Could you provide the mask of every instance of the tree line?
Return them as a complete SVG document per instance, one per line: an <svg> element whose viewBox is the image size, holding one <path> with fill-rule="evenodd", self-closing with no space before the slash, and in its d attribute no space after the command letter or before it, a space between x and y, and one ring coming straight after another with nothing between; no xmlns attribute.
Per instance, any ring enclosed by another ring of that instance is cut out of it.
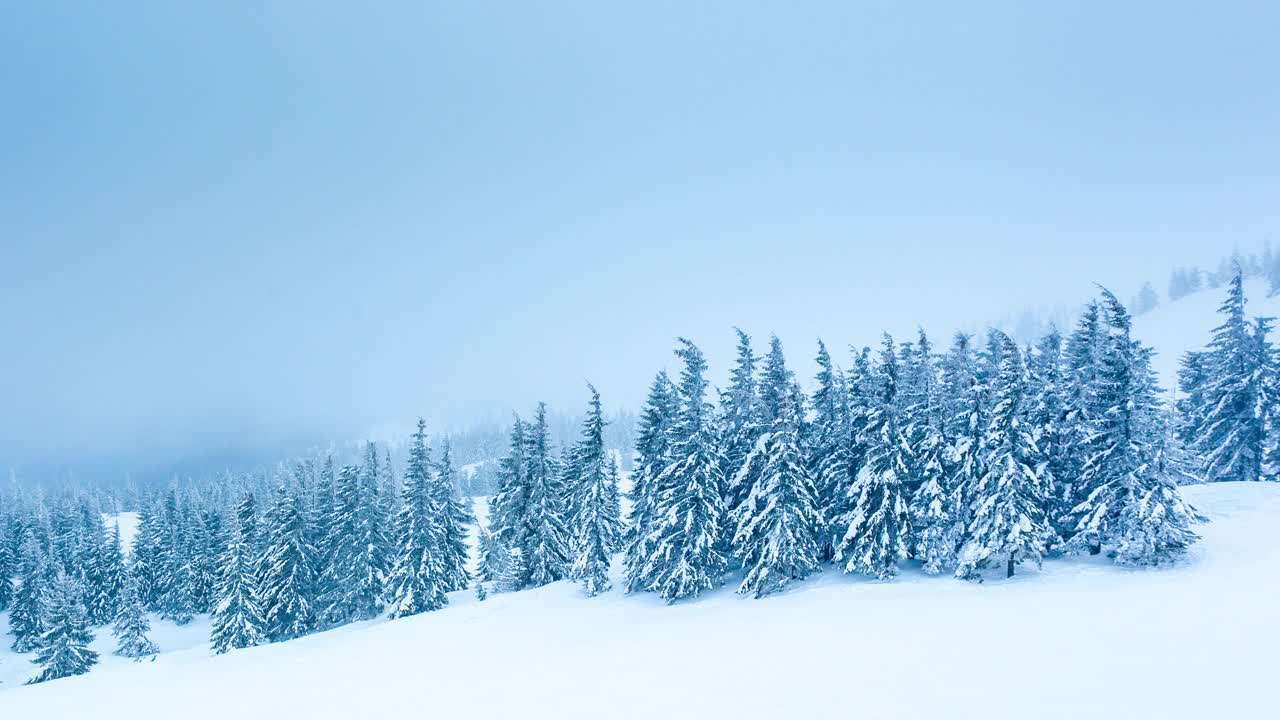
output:
<svg viewBox="0 0 1280 720"><path fill-rule="evenodd" d="M680 374L656 373L640 416L626 494L616 456L607 448L601 398L594 388L576 440L557 450L543 405L513 423L483 525L462 493L447 440L435 454L420 420L400 475L386 452L369 442L361 462L338 467L332 459L301 461L272 487L247 476L170 489L141 505L137 534L126 558L118 535L85 495L13 497L0 515L0 609L7 609L16 652L35 652L39 681L86 672L98 659L88 647L93 627L111 624L120 655L142 658L157 651L148 636L151 614L182 624L209 613L214 653L279 641L385 614L394 618L440 609L454 592L473 587L478 597L572 579L590 596L611 590L611 564L618 559L625 591L653 593L669 603L696 596L734 578L741 594L766 597L829 566L886 581L911 562L927 573L976 580L1069 553L1104 554L1125 565L1159 565L1177 560L1195 540L1197 512L1180 497L1178 484L1198 480L1271 480L1280 464L1275 418L1276 354L1267 340L1270 320L1246 318L1242 278L1236 274L1209 347L1184 358L1177 402L1166 402L1151 368L1152 349L1133 338L1130 312L1110 293L1102 290L1067 336L1053 331L1028 348L995 330L980 340L960 333L940 352L923 331L907 343L885 336L877 348L853 349L845 369L819 341L811 393L805 393L775 336L762 357L742 330L728 386L713 391L702 350L683 338L675 349ZM469 570L468 532L479 524L474 578Z"/></svg>

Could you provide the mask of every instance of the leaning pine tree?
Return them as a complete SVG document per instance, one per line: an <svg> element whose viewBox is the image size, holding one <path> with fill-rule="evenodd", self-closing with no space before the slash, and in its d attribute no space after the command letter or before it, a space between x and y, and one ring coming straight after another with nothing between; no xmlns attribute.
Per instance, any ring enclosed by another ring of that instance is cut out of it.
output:
<svg viewBox="0 0 1280 720"><path fill-rule="evenodd" d="M47 628L42 636L35 661L43 670L28 684L40 683L86 673L98 660L98 654L88 647L93 638L83 599L83 592L78 582L60 571L51 586L46 622Z"/></svg>
<svg viewBox="0 0 1280 720"><path fill-rule="evenodd" d="M1050 485L1047 463L1043 459L1029 428L1023 419L1026 385L1025 370L1018 347L1005 336L999 373L993 382L996 403L982 443L985 472L975 487L972 519L967 541L961 552L957 577L972 577L994 559L1004 559L1008 578L1012 577L1018 564L1027 560L1039 565L1054 533L1045 513L1045 488Z"/></svg>
<svg viewBox="0 0 1280 720"><path fill-rule="evenodd" d="M653 518L645 543L650 553L641 574L647 579L646 588L670 603L719 586L728 561L719 546L724 518L722 464L711 422L711 409L705 398L708 383L705 377L707 366L703 354L691 341L680 338L681 347L675 352L685 363L678 391L681 405L677 423L672 432L671 460L652 483Z"/></svg>
<svg viewBox="0 0 1280 720"><path fill-rule="evenodd" d="M1198 515L1181 497L1168 465L1162 458L1162 448L1167 445L1160 433L1169 432L1168 424L1161 421L1162 404L1150 364L1152 350L1131 339L1131 316L1110 292L1102 292L1108 330L1102 352L1097 382L1097 401L1103 410L1096 415L1081 483L1087 495L1073 510L1077 532L1068 549L1090 548L1091 553L1108 545L1116 562L1128 565L1155 565L1178 559L1198 537L1190 528Z"/></svg>

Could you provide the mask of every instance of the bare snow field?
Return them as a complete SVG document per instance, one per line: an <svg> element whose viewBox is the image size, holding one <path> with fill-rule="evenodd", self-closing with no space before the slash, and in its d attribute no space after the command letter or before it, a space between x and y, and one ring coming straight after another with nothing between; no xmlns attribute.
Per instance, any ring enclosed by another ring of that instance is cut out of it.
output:
<svg viewBox="0 0 1280 720"><path fill-rule="evenodd" d="M1271 718L1280 706L1280 689L1275 681L1280 632L1275 613L1280 599L1280 485L1228 483L1184 488L1189 499L1211 518L1189 559L1180 567L1128 571L1100 558L1056 560L1008 581L994 577L982 585L926 576L910 568L894 582L878 583L829 571L778 596L759 601L737 596L730 586L693 601L666 606L652 596L627 596L617 590L592 600L568 583L478 601L468 592L453 594L448 609L406 619L359 624L281 644L210 657L203 618L183 629L159 623L153 636L165 651L153 662L135 663L107 656L111 638L104 633L95 646L106 660L88 675L0 692L0 718L208 718L550 717L915 718ZM35 670L21 656L0 656L5 688Z"/></svg>

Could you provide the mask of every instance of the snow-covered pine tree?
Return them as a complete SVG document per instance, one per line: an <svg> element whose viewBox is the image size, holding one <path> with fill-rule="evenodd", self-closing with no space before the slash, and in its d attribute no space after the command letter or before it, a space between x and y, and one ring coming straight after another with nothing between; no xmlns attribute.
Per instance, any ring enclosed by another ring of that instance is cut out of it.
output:
<svg viewBox="0 0 1280 720"><path fill-rule="evenodd" d="M833 452L827 455L819 469L816 483L820 490L820 510L826 522L823 541L823 556L831 560L835 559L836 551L843 540L856 500L853 489L866 463L869 439L866 432L875 404L874 381L870 348L853 351L853 365L844 379L844 400L843 423L838 430L838 441Z"/></svg>
<svg viewBox="0 0 1280 720"><path fill-rule="evenodd" d="M8 517L0 515L0 612L8 610L13 600L14 581L17 574L17 558L8 534L11 524Z"/></svg>
<svg viewBox="0 0 1280 720"><path fill-rule="evenodd" d="M528 501L524 521L527 532L522 550L530 587L539 587L564 578L567 574L569 561L569 536L565 525L564 494L558 462L552 451L545 404L540 402L528 434L527 465Z"/></svg>
<svg viewBox="0 0 1280 720"><path fill-rule="evenodd" d="M77 581L60 570L50 586L47 610L45 614L45 629L40 639L34 663L42 668L41 672L28 683L34 684L86 673L98 660L98 654L88 647L93 638L86 612L82 589Z"/></svg>
<svg viewBox="0 0 1280 720"><path fill-rule="evenodd" d="M898 394L901 380L897 355L892 338L886 334L875 378L876 402L865 430L868 452L866 464L850 488L852 507L837 522L846 529L836 552L836 560L847 573L865 573L883 580L896 576L898 563L908 556L907 542L910 535L909 515L902 485L912 477L914 459L902 430Z"/></svg>
<svg viewBox="0 0 1280 720"><path fill-rule="evenodd" d="M1137 316L1145 314L1155 309L1159 304L1159 297L1151 283L1147 282L1142 287L1139 292L1135 297L1132 304L1132 315Z"/></svg>
<svg viewBox="0 0 1280 720"><path fill-rule="evenodd" d="M920 562L926 573L937 574L954 565L958 542L948 459L950 444L945 432L945 401L938 363L927 335L921 330L914 348L902 356L906 373L905 396L902 402L904 428L903 432L911 452L917 483L908 505L912 534L910 545L912 556Z"/></svg>
<svg viewBox="0 0 1280 720"><path fill-rule="evenodd" d="M665 371L658 373L652 384L640 418L636 444L636 459L631 476L632 486L630 495L631 507L627 522L624 561L627 591L631 592L647 587L651 579L646 575L651 549L648 545L656 506L655 481L670 460L671 431L678 414L678 392Z"/></svg>
<svg viewBox="0 0 1280 720"><path fill-rule="evenodd" d="M1180 395L1175 405L1180 417L1180 422L1176 432L1179 439L1185 444L1190 445L1200 436L1203 423L1203 414L1207 408L1204 392L1208 379L1207 354L1201 351L1190 351L1181 358L1178 374L1178 380Z"/></svg>
<svg viewBox="0 0 1280 720"><path fill-rule="evenodd" d="M314 563L317 550L308 542L309 533L302 499L295 490L282 487L268 517L268 543L260 565L261 578L259 590L266 622L267 638L272 641L289 640L306 634L314 629L316 624Z"/></svg>
<svg viewBox="0 0 1280 720"><path fill-rule="evenodd" d="M442 528L442 544L440 549L443 566L442 582L446 593L465 589L471 580L467 566L468 557L467 529L475 520L460 498L455 477L450 440L446 437L443 442L440 460L432 480L436 502L442 508L439 522Z"/></svg>
<svg viewBox="0 0 1280 720"><path fill-rule="evenodd" d="M1094 397L1100 411L1095 414L1081 484L1087 494L1072 512L1078 518L1075 537L1069 542L1069 549L1088 548L1092 554L1109 544L1116 562L1133 565L1155 565L1179 558L1198 537L1189 529L1197 514L1182 499L1160 453L1165 440L1159 434L1169 430L1160 420L1162 406L1150 361L1152 350L1131 339L1131 317L1114 295L1104 290L1102 296L1107 331L1102 347Z"/></svg>
<svg viewBox="0 0 1280 720"><path fill-rule="evenodd" d="M1046 514L1055 531L1054 542L1060 541L1063 533L1069 533L1069 528L1058 524L1069 515L1070 507L1065 507L1060 482L1073 470L1065 425L1067 406L1062 354L1063 337L1054 329L1040 339L1034 350L1027 353L1028 382L1027 395L1027 422L1042 456L1048 466L1048 473L1043 477Z"/></svg>
<svg viewBox="0 0 1280 720"><path fill-rule="evenodd" d="M510 548L523 548L527 538L527 530L524 520L527 514L528 496L527 424L518 416L514 418L510 436L509 451L499 462L497 478L497 490L490 503L488 530L492 538L492 546L500 551L498 556L491 556L489 565L491 570L496 570L506 562L506 556ZM518 584L523 587L525 580Z"/></svg>
<svg viewBox="0 0 1280 720"><path fill-rule="evenodd" d="M489 532L487 524L479 524L477 547L478 558L477 571L477 580L481 583L490 583L495 582L499 575L506 555L505 549L502 548L493 534Z"/></svg>
<svg viewBox="0 0 1280 720"><path fill-rule="evenodd" d="M1226 319L1215 330L1205 356L1208 378L1202 389L1205 405L1199 416L1199 431L1192 448L1204 457L1205 479L1212 482L1227 480L1254 481L1263 479L1263 460L1267 420L1264 399L1270 360L1259 351L1268 344L1255 338L1245 314L1245 300L1242 276L1238 271L1230 281L1227 298L1219 310Z"/></svg>
<svg viewBox="0 0 1280 720"><path fill-rule="evenodd" d="M117 643L115 654L119 656L137 659L158 654L158 648L146 635L151 630L150 623L138 592L138 580L127 574L120 596L112 631Z"/></svg>
<svg viewBox="0 0 1280 720"><path fill-rule="evenodd" d="M520 591L525 586L528 570L524 558L523 552L518 546L507 549L507 556L503 561L500 574L495 582L495 591L505 593Z"/></svg>
<svg viewBox="0 0 1280 720"><path fill-rule="evenodd" d="M9 618L10 633L15 637L11 648L18 653L30 652L40 646L41 638L47 626L46 613L48 602L48 570L43 552L32 530L27 528L19 551L18 583L10 609Z"/></svg>
<svg viewBox="0 0 1280 720"><path fill-rule="evenodd" d="M814 413L813 428L805 448L807 469L815 484L816 500L822 523L819 529L820 557L824 562L830 560L834 554L827 511L836 504L835 496L841 489L842 472L827 475L823 468L843 462L838 456L847 451L848 436L850 432L848 393L844 377L834 363L824 343L819 339L816 361L819 370L815 378L815 388L811 401Z"/></svg>
<svg viewBox="0 0 1280 720"><path fill-rule="evenodd" d="M425 421L420 418L410 446L397 524L395 558L388 584L390 617L397 618L439 609L448 602L445 592L445 532L441 521L446 510L440 505L433 483L431 468L432 464L426 440Z"/></svg>
<svg viewBox="0 0 1280 720"><path fill-rule="evenodd" d="M753 477L748 496L728 518L735 529L731 547L746 571L738 592L759 598L781 590L792 581L804 579L818 570L820 557L819 534L824 524L817 505L816 490L801 445L799 416L804 401L798 389L785 373L768 373L764 379L767 386L779 382L788 383L772 425L759 439L739 473ZM765 394L771 397L778 393L771 387Z"/></svg>
<svg viewBox="0 0 1280 720"><path fill-rule="evenodd" d="M371 454L373 464L362 470L348 464L339 471L336 503L329 544L334 554L325 583L326 595L320 599L325 622L336 625L377 617L384 608L386 580L389 567L389 542L379 501L376 469L377 457L376 451Z"/></svg>
<svg viewBox="0 0 1280 720"><path fill-rule="evenodd" d="M680 337L676 354L684 363L679 389L680 409L676 425L671 432L670 462L652 483L653 515L646 544L651 553L640 574L647 579L646 587L670 603L720 585L728 561L719 547L724 524L722 461L712 426L711 409L705 398L708 384L705 377L707 365L702 352L690 341Z"/></svg>
<svg viewBox="0 0 1280 720"><path fill-rule="evenodd" d="M86 586L88 615L91 623L95 625L105 625L116 617L119 609L118 605L126 582L126 573L122 551L118 521L93 554L92 560L93 564L88 573L91 582Z"/></svg>
<svg viewBox="0 0 1280 720"><path fill-rule="evenodd" d="M592 395L588 413L583 423L580 439L573 449L568 465L574 472L567 482L570 512L569 526L572 540L572 561L569 577L582 583L589 597L610 590L609 569L611 559L621 543L622 524L617 483L617 469L615 461L606 454L604 435L605 424L599 394L593 386L588 385Z"/></svg>
<svg viewBox="0 0 1280 720"><path fill-rule="evenodd" d="M229 540L220 560L222 573L215 591L215 603L212 614L211 644L214 653L221 654L230 650L256 646L267 642L267 621L263 611L258 585L258 568L249 545L237 521L232 527Z"/></svg>
<svg viewBox="0 0 1280 720"><path fill-rule="evenodd" d="M152 500L148 499L142 502L139 508L138 526L129 555L130 561L130 573L137 582L137 592L144 606L150 610L158 610L161 592L159 535L158 518Z"/></svg>
<svg viewBox="0 0 1280 720"><path fill-rule="evenodd" d="M1099 379L1107 343L1108 332L1099 303L1094 301L1088 304L1067 341L1063 357L1063 379L1065 411L1060 428L1061 451L1056 458L1056 483L1053 500L1049 506L1050 520L1058 530L1064 542L1070 542L1075 534L1079 518L1074 511L1090 491L1082 481L1090 455L1096 425L1107 409L1099 394ZM1090 545L1090 552L1100 552L1099 546Z"/></svg>
<svg viewBox="0 0 1280 720"><path fill-rule="evenodd" d="M731 511L739 505L750 491L748 483L735 484L735 479L764 428L764 415L756 377L757 358L752 347L750 336L740 329L734 328L738 341L735 364L731 371L729 386L720 394L720 405L717 422L724 463L721 474L726 478L725 499L726 510Z"/></svg>
<svg viewBox="0 0 1280 720"><path fill-rule="evenodd" d="M973 500L972 518L967 540L961 552L956 576L964 578L971 577L994 559L1005 561L1007 577L1012 577L1018 564L1028 560L1039 565L1054 533L1045 513L1045 488L1048 484L1048 467L1024 418L1027 378L1020 351L1012 340L1005 335L1000 370L993 382L994 407L982 443L985 472L976 485Z"/></svg>

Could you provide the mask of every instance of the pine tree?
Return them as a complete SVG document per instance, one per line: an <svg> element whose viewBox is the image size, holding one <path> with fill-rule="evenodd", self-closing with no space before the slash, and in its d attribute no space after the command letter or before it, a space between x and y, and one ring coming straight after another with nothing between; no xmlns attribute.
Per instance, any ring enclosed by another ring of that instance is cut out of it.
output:
<svg viewBox="0 0 1280 720"><path fill-rule="evenodd" d="M214 653L221 654L233 649L240 649L264 644L267 640L268 623L263 611L258 585L257 567L250 548L237 521L231 531L231 536L220 559L222 571L215 593L216 602L212 614L211 644Z"/></svg>
<svg viewBox="0 0 1280 720"><path fill-rule="evenodd" d="M479 529L477 546L478 554L477 579L479 583L494 582L499 577L506 553L505 549L501 547L494 535L489 532L487 525L481 525Z"/></svg>
<svg viewBox="0 0 1280 720"><path fill-rule="evenodd" d="M711 425L711 410L705 398L707 388L705 360L700 350L688 340L681 338L677 355L685 364L679 387L680 409L676 426L672 430L671 461L652 482L653 516L645 543L651 554L640 574L647 579L646 588L669 602L695 595L719 585L728 561L719 547L724 523L722 460Z"/></svg>
<svg viewBox="0 0 1280 720"><path fill-rule="evenodd" d="M1132 303L1132 314L1135 316L1143 315L1155 309L1159 304L1159 297L1151 283L1148 282L1144 284Z"/></svg>
<svg viewBox="0 0 1280 720"><path fill-rule="evenodd" d="M588 385L592 398L587 416L583 423L580 440L571 452L566 488L570 508L569 523L572 546L571 578L582 582L589 597L605 592L611 587L608 575L611 558L621 542L622 525L618 492L616 463L606 455L604 436L605 424L599 394L593 386Z"/></svg>
<svg viewBox="0 0 1280 720"><path fill-rule="evenodd" d="M1185 354L1181 360L1178 375L1179 390L1182 396L1176 401L1176 408L1180 416L1181 422L1177 431L1178 438L1184 443L1190 445L1200 436L1204 421L1203 416L1207 408L1204 390L1209 378L1208 372L1207 353L1199 351L1192 351Z"/></svg>
<svg viewBox="0 0 1280 720"><path fill-rule="evenodd" d="M48 604L47 569L44 555L34 534L29 528L24 536L19 555L18 584L10 611L9 619L10 631L15 639L11 648L18 653L26 653L38 648L47 625L46 609Z"/></svg>
<svg viewBox="0 0 1280 720"><path fill-rule="evenodd" d="M126 573L121 545L118 521L110 533L93 554L92 565L89 571L90 583L87 588L88 594L88 613L91 623L98 625L105 625L117 616L120 600L126 581Z"/></svg>
<svg viewBox="0 0 1280 720"><path fill-rule="evenodd" d="M1236 480L1255 481L1263 478L1263 459L1266 434L1266 401L1270 347L1265 338L1267 323L1260 327L1260 337L1254 337L1246 317L1242 275L1238 272L1230 282L1227 299L1219 309L1226 319L1214 332L1214 336L1204 357L1208 378L1201 390L1205 404L1198 416L1198 433L1193 442L1193 449L1203 456L1206 479L1210 481Z"/></svg>
<svg viewBox="0 0 1280 720"><path fill-rule="evenodd" d="M784 397L770 428L759 440L746 461L742 473L754 477L748 496L729 518L735 528L732 545L746 572L738 592L759 598L781 590L792 581L806 578L818 569L820 550L818 538L823 525L816 498L817 493L801 447L799 421L801 401L798 390L794 385ZM787 375L770 374L765 382L787 382Z"/></svg>
<svg viewBox="0 0 1280 720"><path fill-rule="evenodd" d="M950 472L947 463L950 444L945 433L945 411L940 372L930 342L922 329L913 351L904 353L903 361L907 374L903 401L903 433L912 456L916 486L909 501L908 512L913 533L911 547L912 556L919 561L927 574L937 574L954 565L958 541L954 514Z"/></svg>
<svg viewBox="0 0 1280 720"><path fill-rule="evenodd" d="M334 555L325 581L326 595L320 599L325 622L336 625L375 618L384 610L385 587L389 564L389 544L379 503L375 452L371 453L372 466L366 465L364 472L348 464L339 471L336 503L331 528L332 534L328 544Z"/></svg>
<svg viewBox="0 0 1280 720"><path fill-rule="evenodd" d="M655 481L669 462L672 431L678 412L678 392L665 372L658 373L653 382L640 418L636 444L637 459L632 473L631 504L624 541L625 548L624 561L627 591L632 592L647 587L652 579L646 573L651 553L649 545L656 508Z"/></svg>
<svg viewBox="0 0 1280 720"><path fill-rule="evenodd" d="M866 466L856 479L850 491L853 502L850 511L838 521L846 529L835 556L847 573L865 573L883 580L896 576L898 563L908 556L907 542L910 532L908 513L903 486L912 476L914 459L902 431L898 402L899 368L893 340L886 334L877 373L877 401L866 430L869 449Z"/></svg>
<svg viewBox="0 0 1280 720"><path fill-rule="evenodd" d="M446 593L466 589L471 579L466 566L468 558L467 527L474 522L474 517L466 508L458 494L452 458L452 451L449 439L445 438L442 447L441 457L433 477L435 501L441 508L439 521L442 528L442 544L440 549L443 566L442 582Z"/></svg>
<svg viewBox="0 0 1280 720"><path fill-rule="evenodd" d="M1131 339L1131 317L1111 293L1103 291L1107 330L1102 349L1096 385L1096 402L1102 410L1095 415L1080 485L1088 494L1072 511L1078 522L1069 549L1087 548L1095 553L1108 544L1117 562L1134 565L1160 564L1179 558L1197 538L1190 528L1197 515L1182 499L1161 453L1168 427L1160 421L1162 410L1157 386L1150 365L1152 350Z"/></svg>
<svg viewBox="0 0 1280 720"><path fill-rule="evenodd" d="M973 515L967 541L961 552L957 577L970 577L994 558L1005 559L1007 576L1012 577L1018 564L1027 560L1039 564L1054 534L1045 512L1045 488L1048 483L1048 467L1023 416L1026 393L1025 371L1019 348L1005 336L1000 368L993 387L995 405L982 444L985 472L975 488Z"/></svg>
<svg viewBox="0 0 1280 720"><path fill-rule="evenodd" d="M545 404L539 403L534 422L529 428L527 458L528 501L524 520L527 531L522 549L524 561L529 574L528 583L530 587L539 587L564 578L568 571L569 541L563 506L564 495L558 465L552 454Z"/></svg>
<svg viewBox="0 0 1280 720"><path fill-rule="evenodd" d="M735 479L763 430L764 413L758 391L756 372L757 359L751 344L751 338L740 329L735 328L738 340L736 361L731 373L729 387L721 394L718 420L720 440L724 461L722 473L726 480L726 510L731 511L739 505L750 491L748 483L736 484Z"/></svg>
<svg viewBox="0 0 1280 720"><path fill-rule="evenodd" d="M261 562L261 578L260 591L268 639L272 641L288 640L307 634L315 627L315 580L313 572L316 550L309 544L307 523L302 501L296 492L282 488L268 518L270 526L267 548Z"/></svg>
<svg viewBox="0 0 1280 720"><path fill-rule="evenodd" d="M29 684L34 684L86 673L98 660L98 654L87 646L93 639L84 604L83 592L77 581L60 571L50 587L48 607L45 618L46 629L41 637L35 663L43 669Z"/></svg>
<svg viewBox="0 0 1280 720"><path fill-rule="evenodd" d="M146 636L151 628L139 594L137 580L127 575L120 595L118 607L113 626L113 634L117 641L116 655L136 659L152 656L158 653L158 647Z"/></svg>
<svg viewBox="0 0 1280 720"><path fill-rule="evenodd" d="M5 517L0 516L0 612L8 610L13 600L14 588L14 581L17 574L17 559L7 535L10 525Z"/></svg>
<svg viewBox="0 0 1280 720"><path fill-rule="evenodd" d="M813 432L805 448L807 469L815 485L816 501L821 520L818 535L821 561L829 561L834 555L830 525L830 511L837 503L836 495L846 486L843 469L827 474L827 468L842 466L850 432L848 391L844 376L836 367L824 343L819 339L816 361L820 369L815 378L816 388L811 399L814 412Z"/></svg>
<svg viewBox="0 0 1280 720"><path fill-rule="evenodd" d="M1065 430L1068 409L1065 393L1066 382L1063 371L1062 337L1055 329L1039 340L1034 351L1027 351L1028 382L1027 395L1027 423L1049 471L1042 478L1046 514L1055 530L1053 542L1060 542L1062 533L1069 533L1069 528L1060 523L1068 516L1070 508L1064 507L1060 483L1073 469L1069 437Z"/></svg>
<svg viewBox="0 0 1280 720"><path fill-rule="evenodd" d="M495 590L502 593L517 592L525 586L528 571L522 551L519 547L508 548L507 555L502 564L500 574L495 582Z"/></svg>
<svg viewBox="0 0 1280 720"><path fill-rule="evenodd" d="M431 477L431 461L426 441L425 421L419 419L417 429L412 439L404 480L401 507L397 521L397 545L395 562L388 582L390 617L397 618L438 609L448 603L445 593L445 531L441 522L445 512L438 499Z"/></svg>

